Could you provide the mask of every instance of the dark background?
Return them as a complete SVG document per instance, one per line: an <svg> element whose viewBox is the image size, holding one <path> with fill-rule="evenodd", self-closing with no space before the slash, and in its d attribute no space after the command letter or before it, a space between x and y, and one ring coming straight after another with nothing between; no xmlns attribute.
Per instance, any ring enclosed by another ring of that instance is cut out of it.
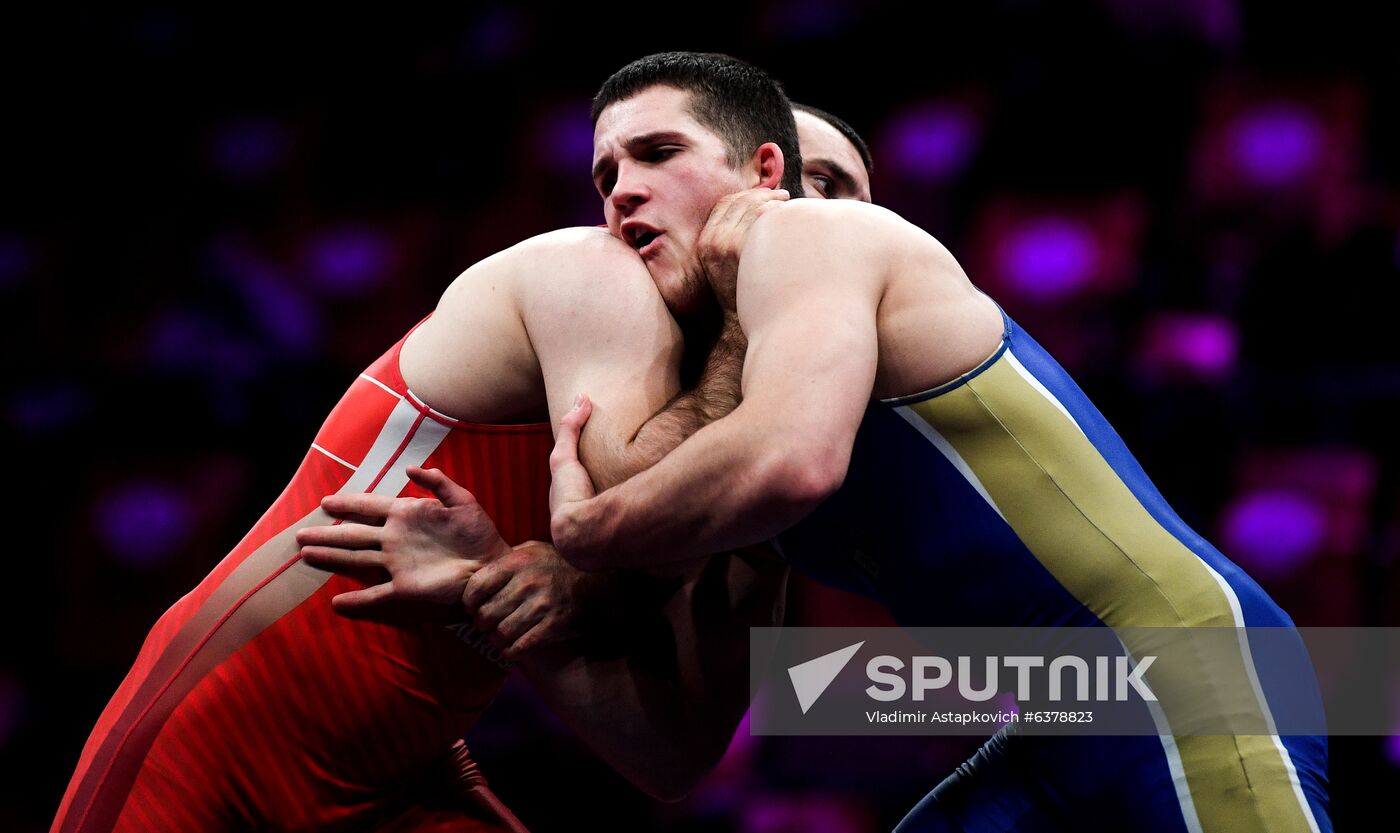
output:
<svg viewBox="0 0 1400 833"><path fill-rule="evenodd" d="M282 489L326 412L357 373L428 311L449 281L475 260L542 230L601 221L589 180L588 97L612 70L648 52L679 48L730 52L769 68L794 98L841 114L872 142L875 197L945 242L973 277L1067 366L1112 421L1179 513L1261 581L1302 626L1398 625L1396 426L1400 381L1390 304L1400 272L1400 55L1367 5L1188 0L894 4L877 0L770 0L746 5L466 5L439 17L250 10L92 9L8 18L0 29L5 94L0 259L1 450L9 471L8 578L0 630L0 830L46 830L87 733L157 616L210 570ZM866 831L886 829L975 746L977 739L739 739L719 773L682 805L656 805L600 766L513 681L469 737L498 793L539 832L604 817L613 829ZM1332 739L1333 812L1339 827L1356 826L1400 785L1400 739ZM880 623L867 605L799 582L792 603L792 624Z"/></svg>

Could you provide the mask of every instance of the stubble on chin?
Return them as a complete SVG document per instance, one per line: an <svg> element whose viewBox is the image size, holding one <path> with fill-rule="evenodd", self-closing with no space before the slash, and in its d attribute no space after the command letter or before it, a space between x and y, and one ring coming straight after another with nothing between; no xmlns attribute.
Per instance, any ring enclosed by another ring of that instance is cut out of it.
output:
<svg viewBox="0 0 1400 833"><path fill-rule="evenodd" d="M713 293L697 257L692 257L689 262L670 277L670 285L662 294L673 316L679 320L704 313L714 306Z"/></svg>

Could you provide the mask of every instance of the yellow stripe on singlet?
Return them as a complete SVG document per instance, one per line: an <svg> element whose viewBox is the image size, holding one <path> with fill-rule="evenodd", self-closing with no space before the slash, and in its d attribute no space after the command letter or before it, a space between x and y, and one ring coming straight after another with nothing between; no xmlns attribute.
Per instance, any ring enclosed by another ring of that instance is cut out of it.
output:
<svg viewBox="0 0 1400 833"><path fill-rule="evenodd" d="M940 434L964 460L1019 538L1050 574L1093 613L1122 636L1123 629L1177 627L1243 628L1237 600L1220 576L1154 519L1076 424L1009 352L966 384L907 408ZM1291 764L1277 738L1269 734L1164 736L1163 743L1178 784L1178 796L1189 827L1209 833L1270 833L1317 830ZM1220 707L1270 720L1257 697L1257 685L1243 643L1224 669L1212 665L1209 679L1184 681L1146 674L1169 724L1182 705L1200 706L1202 696L1227 699ZM1272 731L1272 724L1260 722L1261 730Z"/></svg>

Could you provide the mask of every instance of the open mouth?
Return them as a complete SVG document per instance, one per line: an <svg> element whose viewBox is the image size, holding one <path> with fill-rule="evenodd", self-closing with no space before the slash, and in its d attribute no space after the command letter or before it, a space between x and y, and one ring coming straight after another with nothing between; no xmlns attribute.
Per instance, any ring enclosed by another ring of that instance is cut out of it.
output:
<svg viewBox="0 0 1400 833"><path fill-rule="evenodd" d="M640 223L634 223L626 226L622 229L624 240L635 250L644 256L656 250L655 243L664 233Z"/></svg>

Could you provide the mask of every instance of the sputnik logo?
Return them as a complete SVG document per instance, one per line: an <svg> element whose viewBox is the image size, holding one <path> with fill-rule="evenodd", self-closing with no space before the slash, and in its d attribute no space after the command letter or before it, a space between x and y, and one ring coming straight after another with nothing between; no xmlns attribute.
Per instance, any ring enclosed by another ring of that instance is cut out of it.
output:
<svg viewBox="0 0 1400 833"><path fill-rule="evenodd" d="M788 672L798 699L803 715L807 712L856 653L866 643L862 641L789 668Z"/></svg>

